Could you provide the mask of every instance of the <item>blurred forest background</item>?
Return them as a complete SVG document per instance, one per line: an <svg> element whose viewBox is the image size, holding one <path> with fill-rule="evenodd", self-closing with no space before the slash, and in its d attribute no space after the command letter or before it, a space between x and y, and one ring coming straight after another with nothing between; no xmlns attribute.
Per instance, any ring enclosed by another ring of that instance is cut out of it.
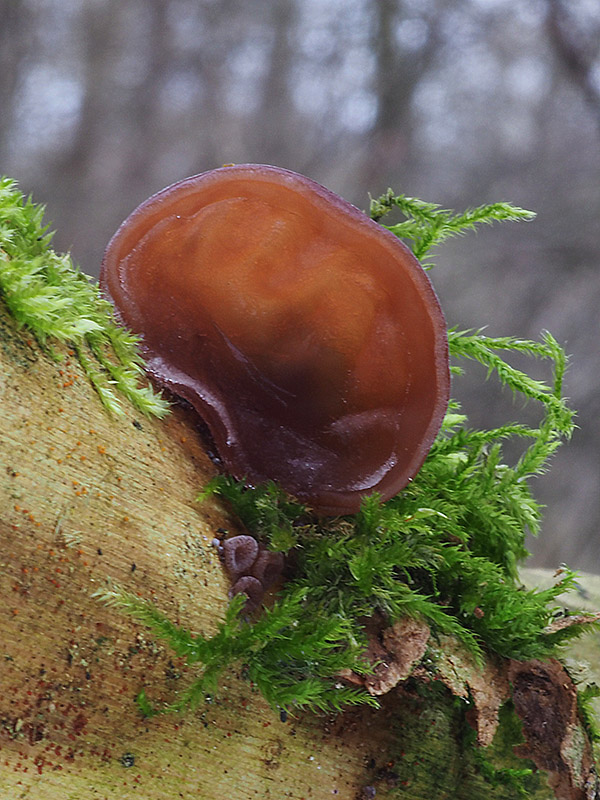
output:
<svg viewBox="0 0 600 800"><path fill-rule="evenodd" d="M536 338L548 328L573 356L566 389L578 414L579 430L555 458L552 471L536 482L535 493L547 506L542 538L532 543L532 564L553 567L564 561L574 568L600 572L600 271L600 2L594 0L51 0L0 0L0 172L16 178L24 191L46 205L58 249L70 251L85 273L97 275L104 246L124 217L147 196L180 178L231 162L267 162L307 174L361 207L388 188L457 209L504 199L539 213L535 222L499 225L442 246L432 275L450 326L485 328L488 334ZM475 426L517 418L535 420L538 408L524 408L474 364L454 388Z"/></svg>

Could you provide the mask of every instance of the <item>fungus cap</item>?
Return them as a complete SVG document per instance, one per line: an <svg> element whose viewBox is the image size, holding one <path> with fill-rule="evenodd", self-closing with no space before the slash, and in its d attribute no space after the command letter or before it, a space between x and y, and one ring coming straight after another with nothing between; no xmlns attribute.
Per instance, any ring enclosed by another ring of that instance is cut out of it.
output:
<svg viewBox="0 0 600 800"><path fill-rule="evenodd" d="M173 184L142 203L123 223L106 248L100 281L124 325L139 334L148 372L161 384L190 402L207 423L224 464L234 476L256 483L272 479L320 513L356 513L364 496L377 491L386 500L400 491L419 470L440 427L449 399L449 376L446 323L426 272L403 243L352 205L310 179L284 169L254 164L223 167Z"/></svg>

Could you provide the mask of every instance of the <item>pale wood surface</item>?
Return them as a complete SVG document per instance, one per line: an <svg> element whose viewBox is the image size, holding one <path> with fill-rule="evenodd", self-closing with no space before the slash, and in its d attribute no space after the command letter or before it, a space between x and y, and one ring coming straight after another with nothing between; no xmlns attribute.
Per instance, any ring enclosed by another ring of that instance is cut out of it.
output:
<svg viewBox="0 0 600 800"><path fill-rule="evenodd" d="M128 618L93 599L90 594L112 580L148 599L195 631L210 632L226 607L228 584L211 542L217 527L235 531L235 522L214 499L199 505L194 498L214 470L191 418L179 409L166 422L144 419L129 409L123 418L109 418L72 357L54 364L29 336L16 330L0 303L0 722L0 798L55 800L203 799L292 798L296 800L359 800L376 787L376 797L431 798L511 797L485 788L466 769L453 726L452 703L425 701L396 692L384 699L383 711L361 710L334 719L307 715L282 722L242 678L228 673L218 698L192 714L141 719L132 700L143 685L153 698L173 699L185 668Z"/></svg>

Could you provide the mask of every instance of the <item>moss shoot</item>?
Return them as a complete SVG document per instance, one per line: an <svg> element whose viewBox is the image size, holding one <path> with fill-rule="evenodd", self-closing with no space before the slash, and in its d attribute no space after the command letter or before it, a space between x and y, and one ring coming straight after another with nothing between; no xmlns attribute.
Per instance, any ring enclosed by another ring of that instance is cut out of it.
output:
<svg viewBox="0 0 600 800"><path fill-rule="evenodd" d="M44 208L25 198L13 180L0 176L0 294L14 318L31 332L50 355L57 356L51 348L54 341L66 342L75 353L104 406L112 413L124 413L120 396L126 397L141 413L163 417L169 408L165 400L144 383L143 362L137 350L137 338L116 323L111 305L101 298L97 285L75 267L67 254L59 255L50 246L52 235L43 221Z"/></svg>

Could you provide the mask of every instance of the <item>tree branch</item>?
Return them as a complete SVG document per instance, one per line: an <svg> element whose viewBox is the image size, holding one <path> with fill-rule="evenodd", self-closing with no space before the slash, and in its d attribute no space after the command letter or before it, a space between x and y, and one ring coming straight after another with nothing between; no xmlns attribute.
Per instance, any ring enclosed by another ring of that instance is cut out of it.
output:
<svg viewBox="0 0 600 800"><path fill-rule="evenodd" d="M0 788L3 798L18 798L28 792L52 800L76 795L79 799L197 797L242 800L255 796L352 800L363 797L420 799L427 797L515 797L511 782L492 790L478 762L488 751L465 746L464 716L446 685L408 680L382 697L382 709L357 709L334 718L309 715L280 719L240 674L229 674L218 694L193 712L143 719L134 701L142 687L157 701L173 702L188 682L188 667L124 615L99 603L91 594L113 582L143 598L194 632L213 633L226 608L228 585L211 541L217 530L239 531L238 524L214 498L197 505L194 498L215 470L202 446L194 418L179 408L165 421L149 420L132 411L121 418L109 418L72 354L59 348L63 360L55 363L6 313L0 305L0 451L3 459L0 474L0 592L4 601L0 610ZM509 752L501 757L512 770L527 765ZM530 797L550 798L551 792L543 781Z"/></svg>

